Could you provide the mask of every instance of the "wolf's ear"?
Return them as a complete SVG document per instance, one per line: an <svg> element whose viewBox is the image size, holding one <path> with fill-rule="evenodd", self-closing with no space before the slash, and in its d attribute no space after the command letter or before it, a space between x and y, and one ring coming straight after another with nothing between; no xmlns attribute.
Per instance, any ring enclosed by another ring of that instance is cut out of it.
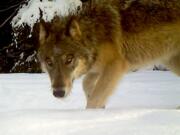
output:
<svg viewBox="0 0 180 135"><path fill-rule="evenodd" d="M46 39L48 35L47 28L46 30L45 22L43 21L41 21L39 27L39 40L40 44L43 44Z"/></svg>
<svg viewBox="0 0 180 135"><path fill-rule="evenodd" d="M68 29L68 35L72 37L74 39L80 39L81 35L81 32L79 24L75 19L71 19L67 29Z"/></svg>

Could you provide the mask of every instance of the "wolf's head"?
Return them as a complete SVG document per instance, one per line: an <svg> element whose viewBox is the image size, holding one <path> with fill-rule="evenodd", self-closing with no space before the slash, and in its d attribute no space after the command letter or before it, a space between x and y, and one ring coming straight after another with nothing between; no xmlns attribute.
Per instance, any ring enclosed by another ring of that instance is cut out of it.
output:
<svg viewBox="0 0 180 135"><path fill-rule="evenodd" d="M95 57L95 53L93 49L89 48L84 37L80 26L76 20L72 18L68 20L62 20L61 22L60 18L56 18L50 23L41 22L39 26L39 47L38 56L42 66L43 70L44 70L48 73L50 78L54 96L57 97L64 97L68 95L71 89L73 80L79 77L88 71L94 61Z"/></svg>

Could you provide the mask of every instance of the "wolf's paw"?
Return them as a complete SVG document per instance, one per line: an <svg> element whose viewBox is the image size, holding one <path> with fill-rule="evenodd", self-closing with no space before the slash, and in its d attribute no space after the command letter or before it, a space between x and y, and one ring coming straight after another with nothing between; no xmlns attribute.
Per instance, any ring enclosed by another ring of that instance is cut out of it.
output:
<svg viewBox="0 0 180 135"><path fill-rule="evenodd" d="M105 106L100 107L94 106L86 106L86 109L105 109Z"/></svg>
<svg viewBox="0 0 180 135"><path fill-rule="evenodd" d="M94 104L88 103L87 104L86 109L105 109L105 105Z"/></svg>

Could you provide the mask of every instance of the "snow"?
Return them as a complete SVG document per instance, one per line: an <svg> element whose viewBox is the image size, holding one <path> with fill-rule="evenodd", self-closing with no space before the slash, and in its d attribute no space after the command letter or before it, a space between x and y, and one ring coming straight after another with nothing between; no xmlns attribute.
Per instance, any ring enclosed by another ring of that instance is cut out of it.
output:
<svg viewBox="0 0 180 135"><path fill-rule="evenodd" d="M167 71L166 72L156 71L141 71L127 74L119 84L115 93L113 94L108 103L106 109L100 109L96 110L90 109L86 110L85 107L86 102L81 85L82 79L75 81L71 95L65 99L57 99L52 96L48 75L44 74L0 74L0 135L57 135L133 135L180 135L180 110L176 109L180 106L180 79L172 73Z"/></svg>
<svg viewBox="0 0 180 135"><path fill-rule="evenodd" d="M57 16L64 15L68 15L69 12L75 11L78 6L81 6L81 4L80 0L55 0L51 1L47 0L43 0L42 2L39 0L30 0L27 5L23 5L20 9L17 14L13 19L12 22L12 26L15 27L19 27L24 25L25 24L26 24L32 28L35 23L38 22L38 21L40 17L40 8L43 14L42 18L47 22L52 20L54 16L59 15Z"/></svg>

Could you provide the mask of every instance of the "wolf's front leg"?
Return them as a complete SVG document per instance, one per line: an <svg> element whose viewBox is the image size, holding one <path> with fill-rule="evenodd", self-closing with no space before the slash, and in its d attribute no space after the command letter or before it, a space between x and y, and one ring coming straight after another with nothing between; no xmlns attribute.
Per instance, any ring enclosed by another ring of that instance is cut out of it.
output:
<svg viewBox="0 0 180 135"><path fill-rule="evenodd" d="M92 93L88 99L87 104L87 108L104 108L105 106L105 104L108 98L113 92L120 78L122 77L126 70L125 64L120 63L122 62L115 61L107 65L100 76Z"/></svg>
<svg viewBox="0 0 180 135"><path fill-rule="evenodd" d="M85 93L86 97L87 101L88 99L92 93L94 89L98 79L99 74L95 73L88 73L83 80L83 89Z"/></svg>

